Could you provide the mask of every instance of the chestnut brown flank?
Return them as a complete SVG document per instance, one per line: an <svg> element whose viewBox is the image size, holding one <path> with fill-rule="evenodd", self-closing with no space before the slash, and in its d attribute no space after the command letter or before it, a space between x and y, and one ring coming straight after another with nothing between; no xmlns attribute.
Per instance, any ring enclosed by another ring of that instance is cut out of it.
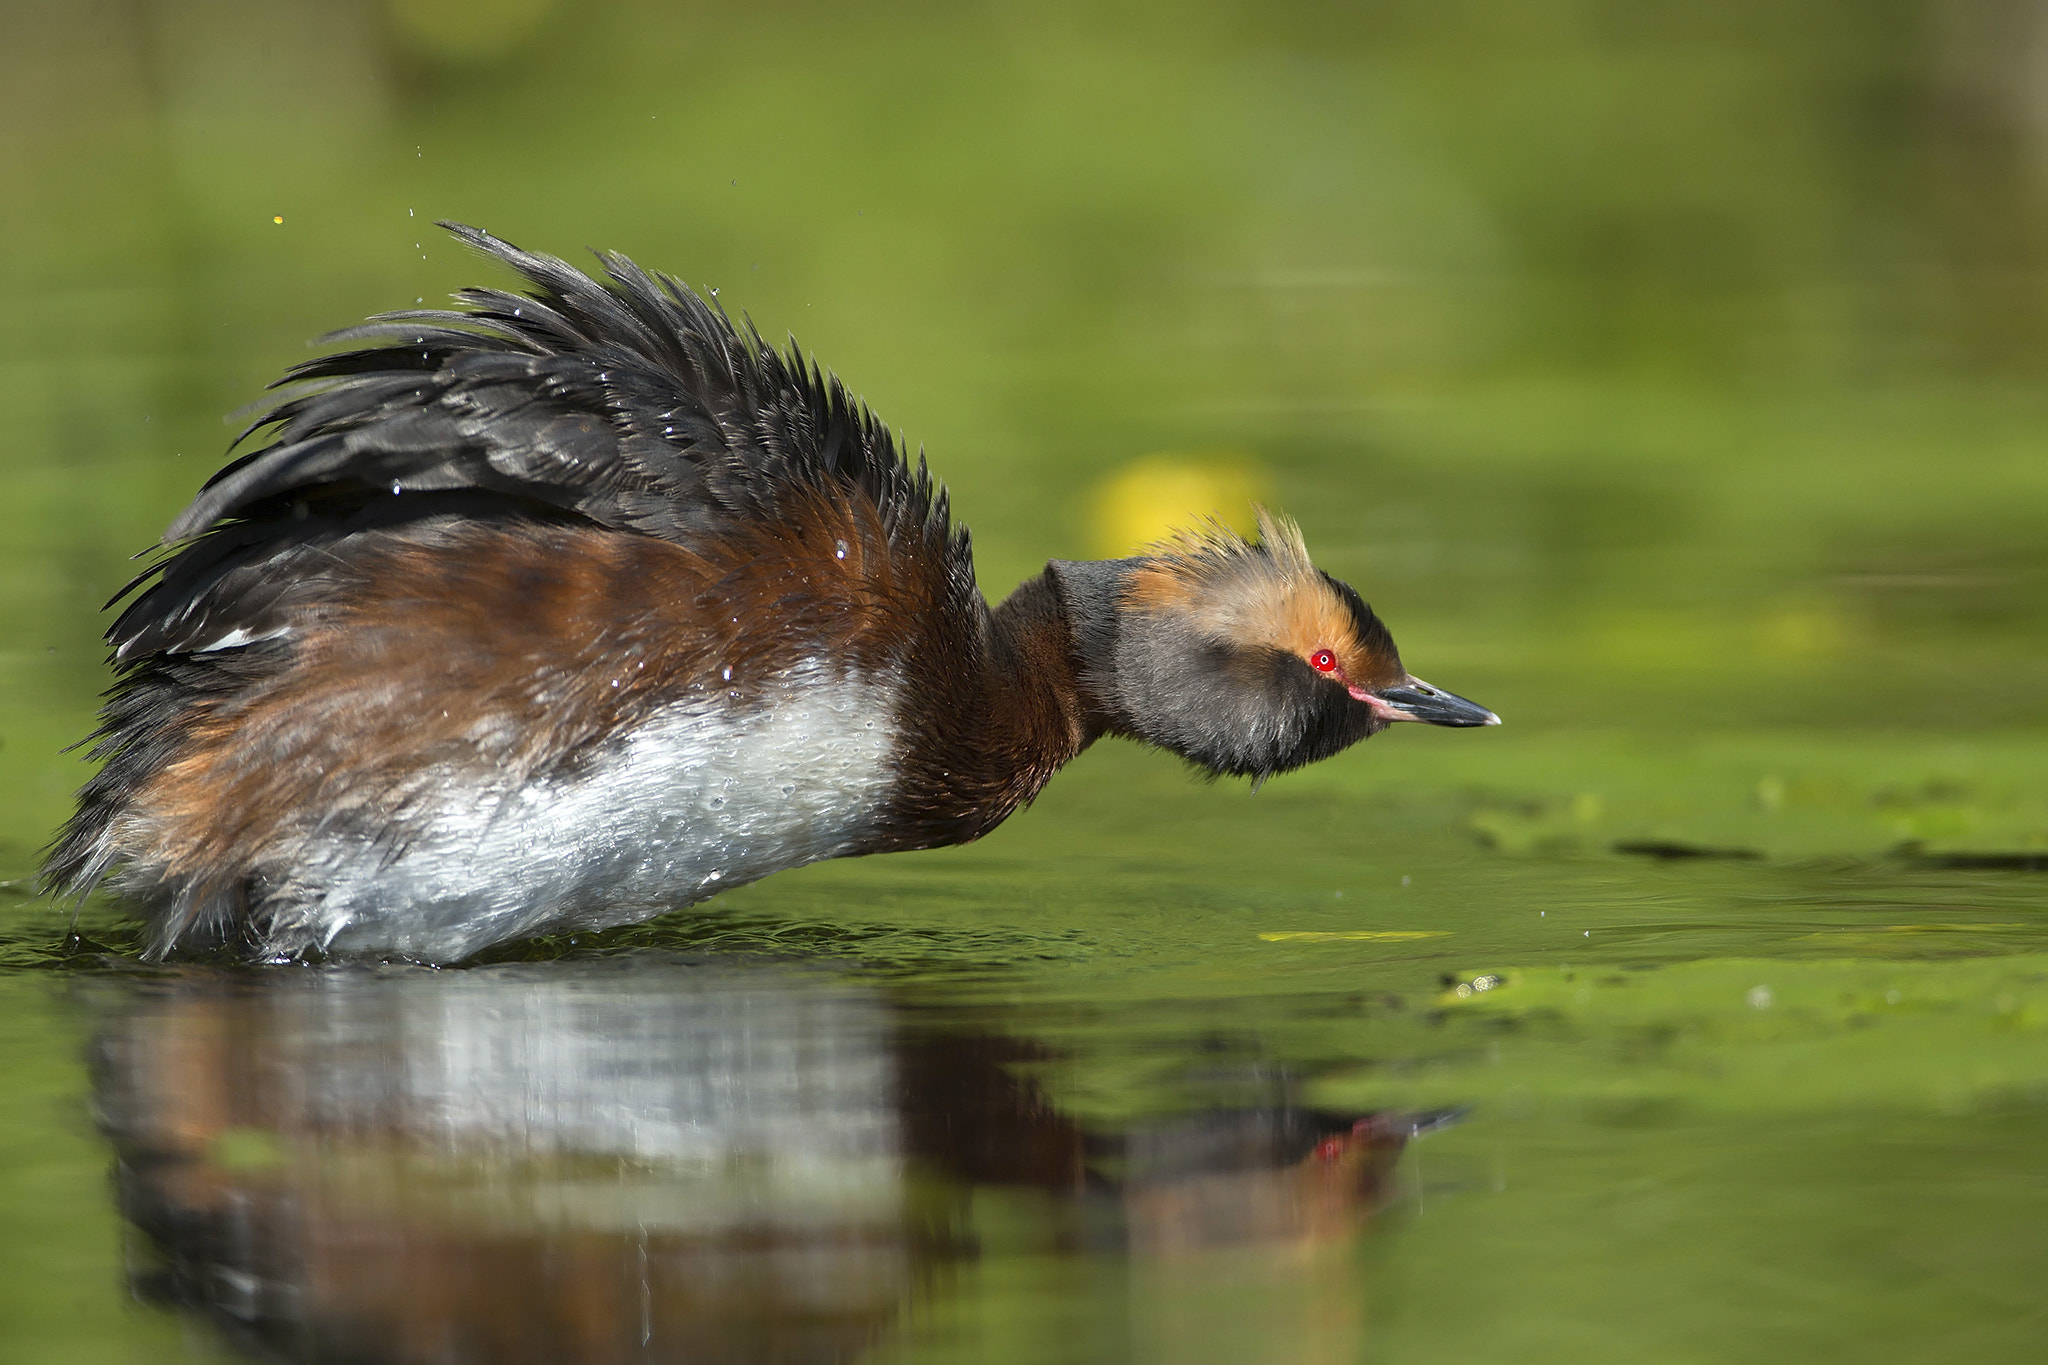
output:
<svg viewBox="0 0 2048 1365"><path fill-rule="evenodd" d="M251 855L305 824L307 811L329 820L407 809L429 780L516 786L572 767L664 706L722 691L749 703L768 679L810 657L878 676L899 663L900 642L921 638L937 603L928 565L892 547L871 504L791 496L782 521L737 527L731 535L690 548L603 529L512 523L462 526L453 545L418 546L402 539L362 557L351 593L313 613L285 668L248 694L196 708L182 753L136 794L131 821L176 876L237 875Z"/></svg>

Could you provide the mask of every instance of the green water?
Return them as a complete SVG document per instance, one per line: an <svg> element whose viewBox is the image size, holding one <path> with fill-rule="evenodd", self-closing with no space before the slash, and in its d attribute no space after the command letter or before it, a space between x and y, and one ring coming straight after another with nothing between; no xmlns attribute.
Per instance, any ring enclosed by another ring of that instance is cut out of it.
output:
<svg viewBox="0 0 2048 1365"><path fill-rule="evenodd" d="M1087 753L1027 811L977 847L805 868L638 930L469 975L513 1001L622 960L645 967L653 1000L694 1000L700 972L764 973L781 1019L843 997L888 1067L925 1066L909 1039L1002 1040L999 1065L1074 1142L1123 1142L1261 1103L1345 1114L1464 1111L1411 1144L1342 1235L1172 1256L1090 1231L1105 1209L954 1168L902 1187L901 1263L837 1347L881 1360L1767 1360L2025 1358L2048 1327L2048 882L2048 650L2048 198L2034 59L2044 23L2029 5L1624 3L925 7L268 6L0 6L0 535L0 1069L0 1355L27 1360L205 1360L232 1356L231 1332L142 1292L154 1251L109 1189L121 1129L110 1047L255 1029L355 980L286 972L222 980L135 972L113 908L88 906L82 952L23 879L66 808L103 671L97 610L224 450L222 423L322 331L480 278L429 223L459 217L544 251L620 248L799 338L932 458L997 594L1051 558L1099 554L1107 483L1138 461L1229 470L1299 518L1318 560L1374 602L1416 673L1498 710L1501 730L1390 734L1251 796L1126 746ZM329 1135L310 1142L250 1094L199 1160L207 1179L331 1190L369 1157ZM311 1063L251 1032L221 1085L267 1093ZM390 1007L443 990L398 973Z"/></svg>

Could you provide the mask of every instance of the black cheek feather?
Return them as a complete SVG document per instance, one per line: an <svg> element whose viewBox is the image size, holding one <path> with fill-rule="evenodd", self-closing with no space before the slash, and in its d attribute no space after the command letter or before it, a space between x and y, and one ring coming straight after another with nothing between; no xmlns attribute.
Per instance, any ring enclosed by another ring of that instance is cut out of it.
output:
<svg viewBox="0 0 2048 1365"><path fill-rule="evenodd" d="M1382 728L1369 709L1353 701L1341 687L1314 673L1304 661L1278 648L1244 649L1209 642L1191 656L1183 654L1172 671L1149 669L1136 689L1126 687L1126 713L1137 719L1133 737L1173 750L1210 776L1243 776L1258 779L1328 757Z"/></svg>
<svg viewBox="0 0 2048 1365"><path fill-rule="evenodd" d="M1305 706L1307 721L1299 743L1275 765L1273 771L1289 771L1328 758L1384 728L1386 723L1374 715L1370 708L1350 697L1347 692L1323 679L1312 676L1306 677L1311 694Z"/></svg>
<svg viewBox="0 0 2048 1365"><path fill-rule="evenodd" d="M1290 771L1331 756L1385 727L1368 707L1353 700L1344 688L1318 673L1296 655L1280 650L1265 651L1269 671L1265 704L1280 721L1272 744L1259 756L1260 764L1248 773L1256 777Z"/></svg>

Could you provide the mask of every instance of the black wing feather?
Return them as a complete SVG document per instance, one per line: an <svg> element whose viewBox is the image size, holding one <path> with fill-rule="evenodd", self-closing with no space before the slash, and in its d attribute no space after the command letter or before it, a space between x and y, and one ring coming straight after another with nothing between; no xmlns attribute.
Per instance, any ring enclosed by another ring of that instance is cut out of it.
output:
<svg viewBox="0 0 2048 1365"><path fill-rule="evenodd" d="M291 391L242 435L271 430L268 442L223 467L164 533L172 553L128 586L139 593L108 632L121 662L263 637L293 603L319 591L321 558L344 554L348 536L366 527L447 514L567 517L686 543L740 519L771 518L792 485L847 484L874 501L893 537L917 539L949 564L956 587L972 590L966 534L949 528L946 501L922 464L908 468L889 430L792 343L782 352L671 277L647 273L620 255L601 255L602 280L553 257L523 251L472 227L443 223L456 236L525 276L527 295L478 287L458 294L459 309L386 313L324 339L353 346L294 367L277 386Z"/></svg>

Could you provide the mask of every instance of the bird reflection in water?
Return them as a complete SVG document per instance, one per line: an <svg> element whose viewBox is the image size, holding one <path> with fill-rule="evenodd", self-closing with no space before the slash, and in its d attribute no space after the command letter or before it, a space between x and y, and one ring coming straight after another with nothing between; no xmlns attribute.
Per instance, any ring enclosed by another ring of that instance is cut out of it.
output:
<svg viewBox="0 0 2048 1365"><path fill-rule="evenodd" d="M958 1290L949 1266L978 1255L972 1198L1000 1187L1037 1201L1055 1251L1128 1254L1133 1265L1186 1266L1192 1254L1225 1247L1298 1266L1302 1248L1343 1243L1384 1199L1401 1146L1427 1119L1326 1115L1277 1102L1195 1111L1114 1134L1090 1133L1060 1113L1016 1065L1033 1052L1010 1038L959 1032L893 1005L878 987L816 969L640 959L467 970L339 968L256 974L178 971L120 990L95 1037L95 1099L116 1154L121 1212L141 1235L133 1281L141 1297L204 1313L246 1350L308 1361L842 1361L909 1329L919 1310Z"/></svg>

